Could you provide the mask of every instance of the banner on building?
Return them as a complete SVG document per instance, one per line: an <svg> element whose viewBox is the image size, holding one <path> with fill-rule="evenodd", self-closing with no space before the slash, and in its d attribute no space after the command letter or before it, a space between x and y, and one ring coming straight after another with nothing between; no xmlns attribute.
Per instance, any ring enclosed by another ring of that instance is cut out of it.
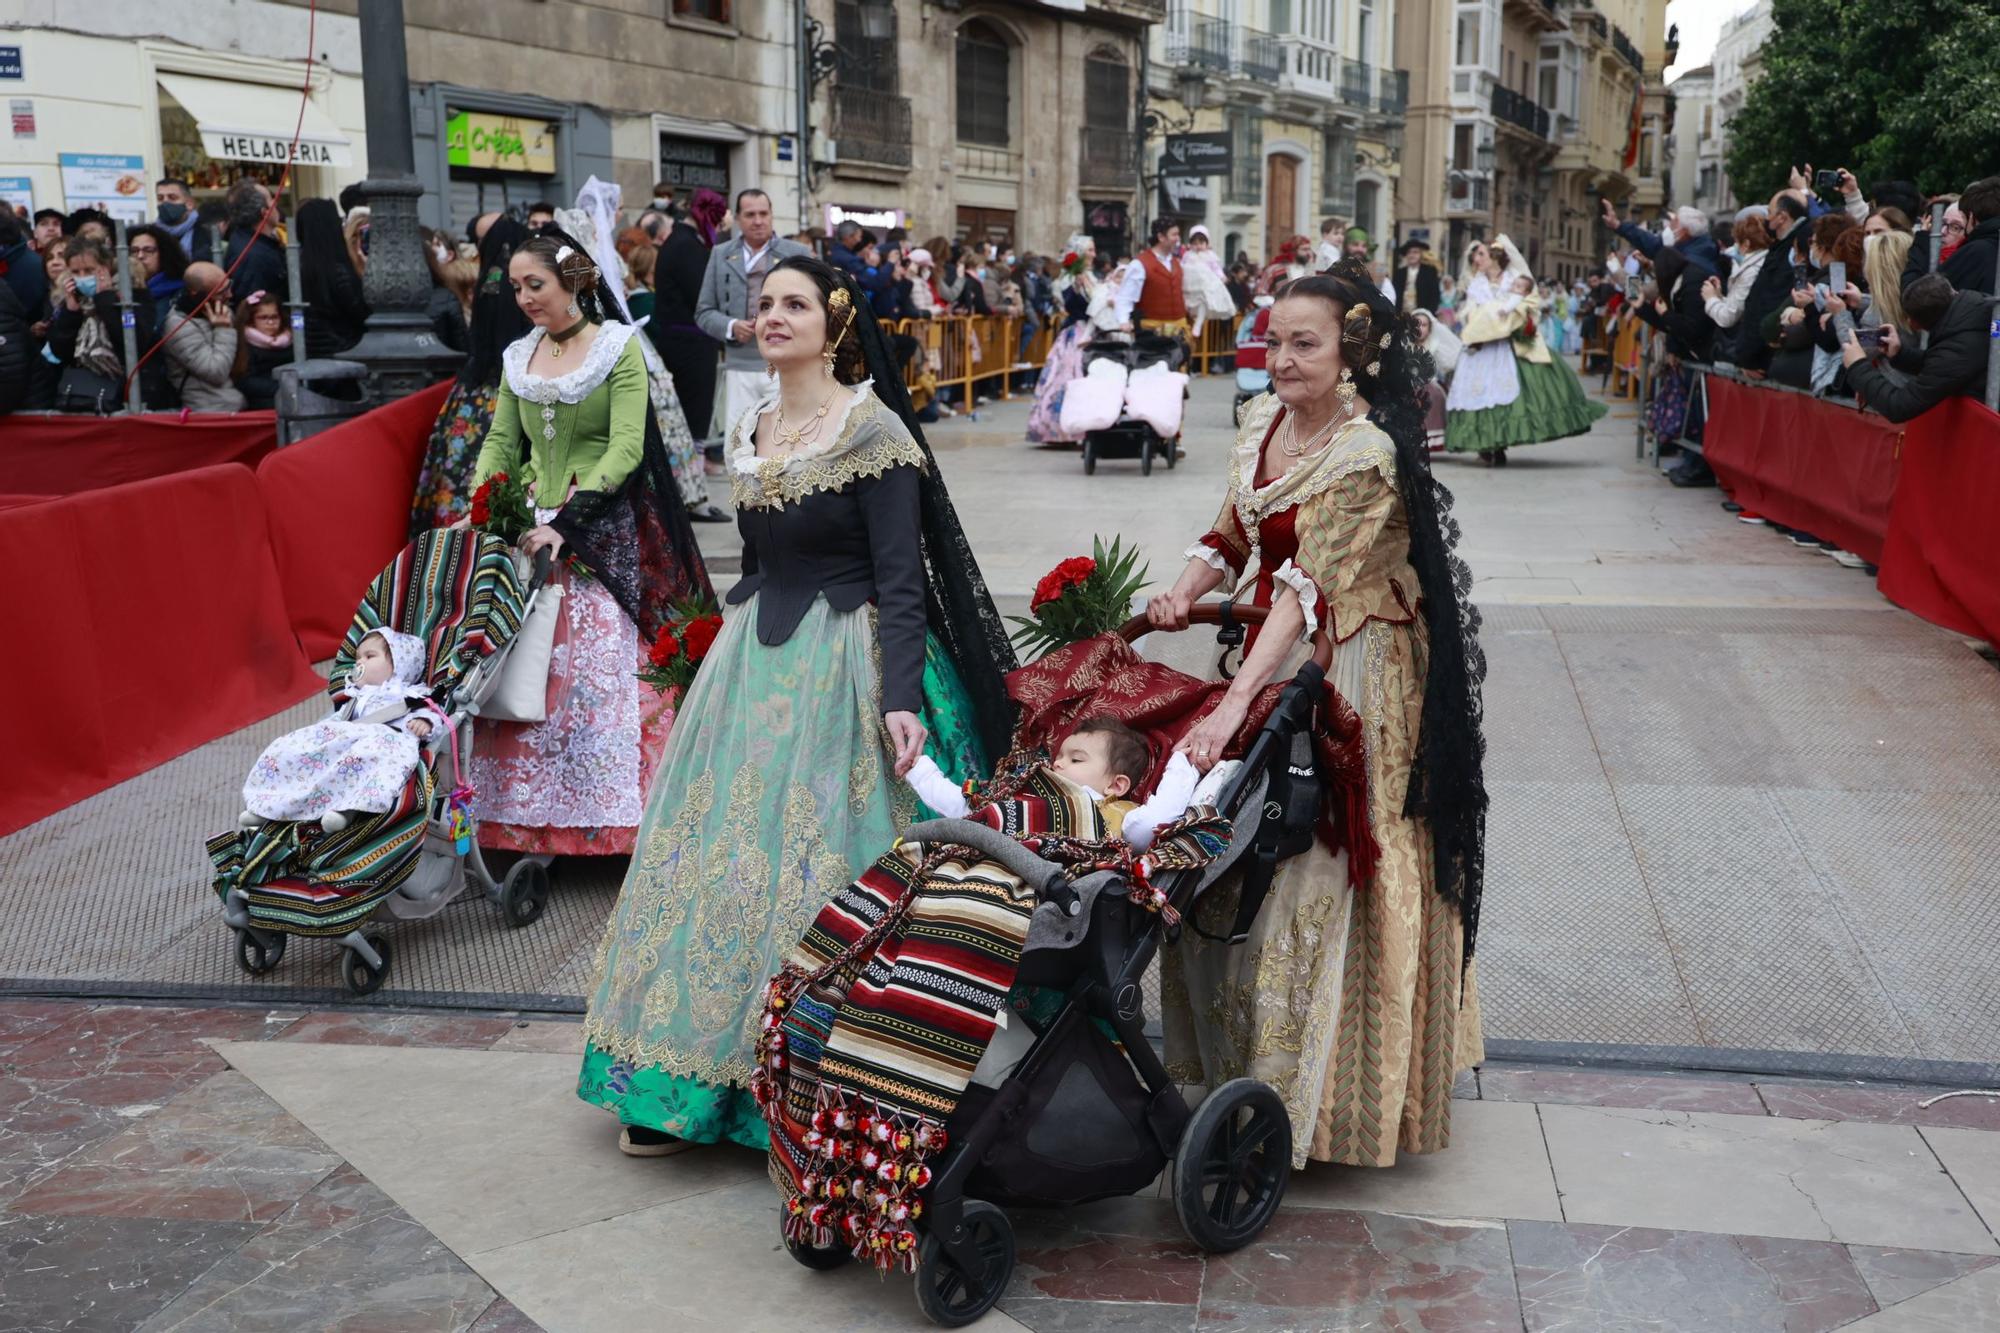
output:
<svg viewBox="0 0 2000 1333"><path fill-rule="evenodd" d="M1161 176L1159 190L1160 214L1169 216L1184 217L1206 216L1211 187L1204 178L1194 177Z"/></svg>
<svg viewBox="0 0 2000 1333"><path fill-rule="evenodd" d="M71 211L92 206L132 224L143 222L152 210L151 194L143 156L124 155L60 153L59 163L66 208Z"/></svg>
<svg viewBox="0 0 2000 1333"><path fill-rule="evenodd" d="M34 211L33 180L27 176L0 176L0 205L29 214Z"/></svg>
<svg viewBox="0 0 2000 1333"><path fill-rule="evenodd" d="M1186 177L1209 177L1230 175L1233 165L1231 134L1227 131L1205 133L1169 135L1165 138L1160 160L1160 173Z"/></svg>

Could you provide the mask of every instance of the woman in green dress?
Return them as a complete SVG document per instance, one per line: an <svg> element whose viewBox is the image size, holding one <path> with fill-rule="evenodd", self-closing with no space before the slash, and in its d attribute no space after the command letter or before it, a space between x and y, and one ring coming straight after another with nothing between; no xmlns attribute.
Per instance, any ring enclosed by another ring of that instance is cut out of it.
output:
<svg viewBox="0 0 2000 1333"><path fill-rule="evenodd" d="M624 1152L661 1156L691 1143L731 1141L762 1150L767 1131L747 1086L763 987L820 907L886 850L917 809L903 776L926 748L956 779L979 775L1008 742L1011 718L1001 674L1014 665L1010 648L866 301L843 273L801 256L776 264L762 288L755 324L760 349L775 375L769 393L731 429L726 450L744 544L743 579L729 594L725 622L687 696L642 818L632 862L600 952L600 974L590 1005L578 1095L618 1116Z"/></svg>

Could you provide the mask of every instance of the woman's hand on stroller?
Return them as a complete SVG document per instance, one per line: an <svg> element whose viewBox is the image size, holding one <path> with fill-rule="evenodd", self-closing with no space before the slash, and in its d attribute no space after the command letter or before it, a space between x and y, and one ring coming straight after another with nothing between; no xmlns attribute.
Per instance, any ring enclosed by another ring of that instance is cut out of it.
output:
<svg viewBox="0 0 2000 1333"><path fill-rule="evenodd" d="M1194 727L1175 749L1175 753L1185 755L1199 771L1206 773L1224 758L1226 749L1232 742L1248 715L1248 704L1232 691L1225 695L1213 711Z"/></svg>
<svg viewBox="0 0 2000 1333"><path fill-rule="evenodd" d="M1181 630L1187 628L1189 623L1189 615L1194 599L1192 592L1177 586L1150 599L1147 605L1146 615L1150 624L1158 629Z"/></svg>
<svg viewBox="0 0 2000 1333"><path fill-rule="evenodd" d="M894 751L894 776L904 778L923 753L924 746L928 738L928 732L916 715L907 711L886 712L883 719Z"/></svg>
<svg viewBox="0 0 2000 1333"><path fill-rule="evenodd" d="M563 543L563 539L560 533L550 525L542 524L528 531L521 540L521 547L531 559L541 548L549 548L552 558L560 554Z"/></svg>

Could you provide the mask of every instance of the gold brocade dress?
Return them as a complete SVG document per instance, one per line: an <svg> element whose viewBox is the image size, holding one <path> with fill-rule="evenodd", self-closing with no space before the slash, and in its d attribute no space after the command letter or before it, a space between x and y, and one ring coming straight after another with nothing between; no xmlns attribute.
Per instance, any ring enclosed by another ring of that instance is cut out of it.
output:
<svg viewBox="0 0 2000 1333"><path fill-rule="evenodd" d="M1294 1166L1313 1160L1386 1167L1400 1151L1429 1152L1448 1146L1455 1074L1483 1059L1475 975L1464 966L1460 913L1435 892L1429 828L1403 814L1422 713L1427 647L1391 439L1366 419L1343 426L1326 448L1272 481L1259 476L1264 446L1283 413L1268 395L1247 407L1235 454L1230 494L1212 530L1190 551L1230 576L1252 571L1255 604L1269 608L1281 583L1297 592L1311 631L1324 631L1335 641L1332 681L1364 721L1371 831L1380 850L1373 884L1351 887L1346 856L1320 844L1281 865L1247 942L1233 947L1187 932L1163 962L1163 1018L1169 1068L1177 1079L1210 1087L1248 1075L1275 1087L1292 1121ZM1235 886L1225 882L1203 916L1233 917Z"/></svg>

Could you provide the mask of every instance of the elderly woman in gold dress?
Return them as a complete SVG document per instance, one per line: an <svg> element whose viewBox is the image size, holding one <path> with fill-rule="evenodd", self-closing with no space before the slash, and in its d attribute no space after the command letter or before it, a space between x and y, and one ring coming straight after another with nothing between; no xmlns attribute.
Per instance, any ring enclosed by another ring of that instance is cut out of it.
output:
<svg viewBox="0 0 2000 1333"><path fill-rule="evenodd" d="M1471 953L1483 872L1484 813L1479 688L1484 668L1446 491L1429 475L1420 388L1431 372L1414 330L1382 301L1366 271L1345 263L1282 288L1268 326L1272 393L1245 406L1227 499L1173 589L1153 599L1147 614L1161 628L1183 627L1192 603L1222 585L1270 613L1226 696L1181 747L1204 770L1223 757L1258 693L1317 641L1331 642L1331 682L1362 719L1367 760L1367 837L1351 830L1345 842L1371 850L1360 867L1321 843L1281 864L1247 942L1233 947L1187 932L1164 964L1163 1011L1170 1067L1180 1079L1210 1087L1244 1075L1272 1084L1289 1108L1295 1159L1389 1166L1399 1151L1430 1152L1448 1145L1454 1076L1483 1057Z"/></svg>

